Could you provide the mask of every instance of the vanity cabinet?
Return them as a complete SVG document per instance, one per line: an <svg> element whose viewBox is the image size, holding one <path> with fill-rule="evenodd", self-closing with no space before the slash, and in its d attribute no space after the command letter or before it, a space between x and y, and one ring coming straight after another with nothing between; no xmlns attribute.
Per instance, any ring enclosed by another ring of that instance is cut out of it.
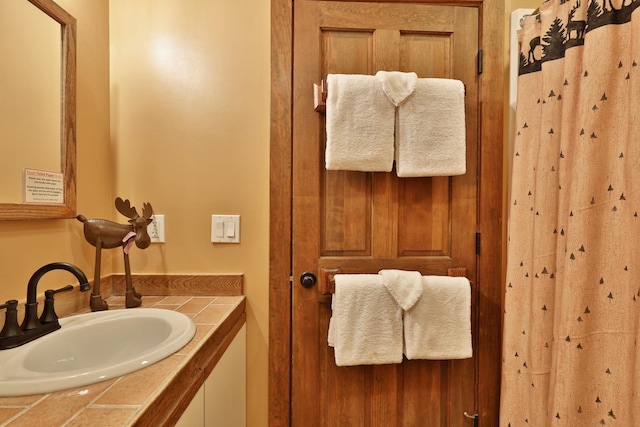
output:
<svg viewBox="0 0 640 427"><path fill-rule="evenodd" d="M193 399L177 423L176 427L192 427L196 426L213 427L246 427L246 325L243 325L231 343Z"/></svg>
<svg viewBox="0 0 640 427"><path fill-rule="evenodd" d="M204 403L204 385L198 391L176 424L177 427L205 426Z"/></svg>
<svg viewBox="0 0 640 427"><path fill-rule="evenodd" d="M176 425L192 427L209 426L246 426L246 302L243 295L227 295L223 298L216 296L216 290L210 290L211 296L174 295L171 300L188 302L198 297L196 306L200 314L194 318L198 331L190 343L177 353L139 371L130 373L117 378L85 386L75 391L64 390L47 394L15 397L0 397L0 426L12 424L28 426L38 425L38 420L47 420L48 425L94 425L100 420L99 424L117 426L172 426ZM161 303L150 307L167 308L166 304ZM155 299L159 302L163 301L166 295L162 294ZM147 290L141 291L145 296L154 295Z"/></svg>

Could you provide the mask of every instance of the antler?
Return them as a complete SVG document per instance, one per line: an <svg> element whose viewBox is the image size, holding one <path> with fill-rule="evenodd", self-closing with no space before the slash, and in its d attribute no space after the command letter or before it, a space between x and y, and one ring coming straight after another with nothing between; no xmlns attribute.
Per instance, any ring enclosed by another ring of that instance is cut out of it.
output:
<svg viewBox="0 0 640 427"><path fill-rule="evenodd" d="M153 215L153 211L152 207L150 203L144 203L142 213L143 211L143 217L149 219Z"/></svg>
<svg viewBox="0 0 640 427"><path fill-rule="evenodd" d="M135 208L136 207L131 207L129 199L124 200L118 196L115 201L115 205L118 211L125 216L129 218L134 219L138 218L139 216Z"/></svg>

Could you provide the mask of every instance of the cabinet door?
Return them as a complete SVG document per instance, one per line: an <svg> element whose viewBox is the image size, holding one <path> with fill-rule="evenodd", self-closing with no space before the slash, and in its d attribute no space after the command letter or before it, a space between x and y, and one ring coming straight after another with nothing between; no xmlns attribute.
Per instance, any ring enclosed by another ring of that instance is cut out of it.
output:
<svg viewBox="0 0 640 427"><path fill-rule="evenodd" d="M201 387L196 394L185 411L176 424L176 427L196 427L205 425L204 414L205 414L204 407L204 387Z"/></svg>
<svg viewBox="0 0 640 427"><path fill-rule="evenodd" d="M205 382L204 387L204 409L205 427L246 427L246 324L239 331Z"/></svg>

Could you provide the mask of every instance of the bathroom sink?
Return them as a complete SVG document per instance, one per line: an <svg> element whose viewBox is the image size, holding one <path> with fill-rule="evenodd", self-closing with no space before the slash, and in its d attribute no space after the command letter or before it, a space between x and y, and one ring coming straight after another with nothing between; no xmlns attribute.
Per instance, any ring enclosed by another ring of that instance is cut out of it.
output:
<svg viewBox="0 0 640 427"><path fill-rule="evenodd" d="M195 325L189 317L176 311L151 308L134 308L136 309L103 311L66 317L59 320L61 329L27 344L13 349L0 351L0 396L15 396L45 393L92 384L129 373L146 367L176 352L189 342L195 334Z"/></svg>

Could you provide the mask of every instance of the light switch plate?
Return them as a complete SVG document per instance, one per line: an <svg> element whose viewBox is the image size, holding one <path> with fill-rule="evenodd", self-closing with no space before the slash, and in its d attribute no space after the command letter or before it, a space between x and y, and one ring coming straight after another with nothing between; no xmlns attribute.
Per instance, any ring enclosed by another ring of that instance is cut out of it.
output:
<svg viewBox="0 0 640 427"><path fill-rule="evenodd" d="M240 215L217 215L213 214L211 220L211 243L240 243Z"/></svg>

